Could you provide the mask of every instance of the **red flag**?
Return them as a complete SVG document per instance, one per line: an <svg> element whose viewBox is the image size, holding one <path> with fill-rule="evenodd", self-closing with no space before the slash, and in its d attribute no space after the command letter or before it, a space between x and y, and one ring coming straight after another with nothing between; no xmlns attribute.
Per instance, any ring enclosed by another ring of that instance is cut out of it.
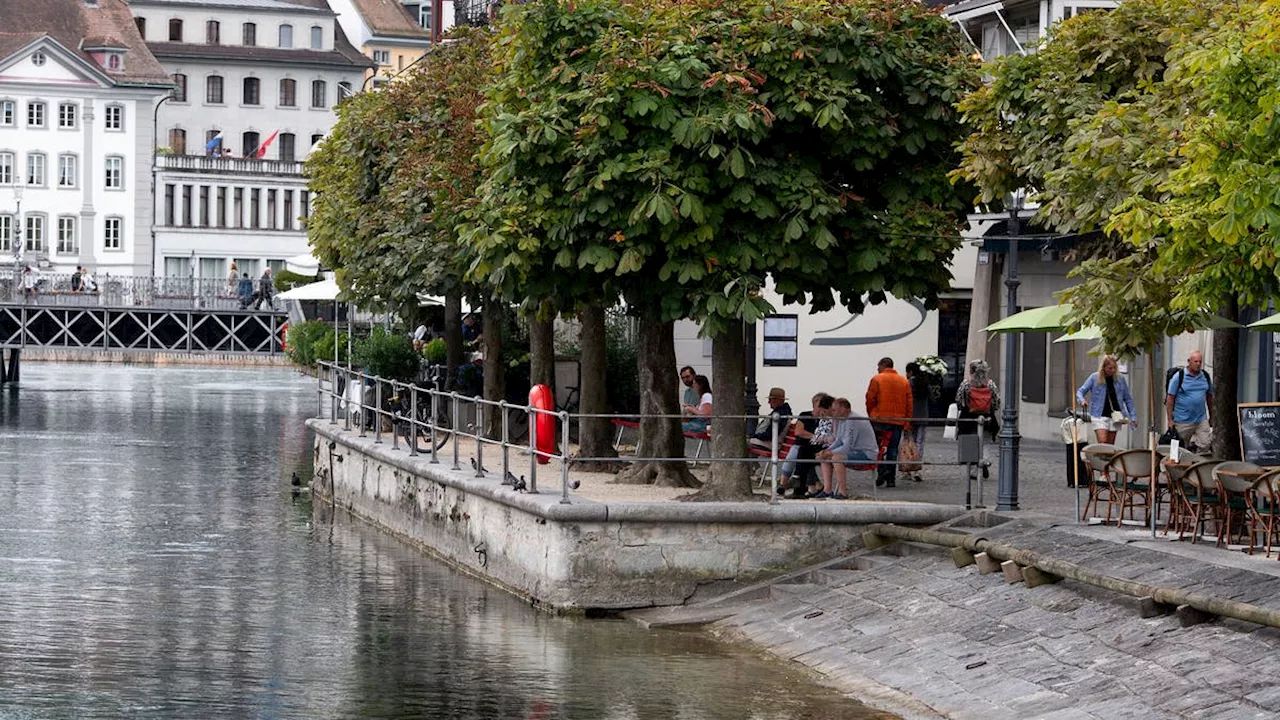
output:
<svg viewBox="0 0 1280 720"><path fill-rule="evenodd" d="M258 147L253 156L260 159L264 157L270 144L275 140L278 134L278 130L276 130Z"/></svg>

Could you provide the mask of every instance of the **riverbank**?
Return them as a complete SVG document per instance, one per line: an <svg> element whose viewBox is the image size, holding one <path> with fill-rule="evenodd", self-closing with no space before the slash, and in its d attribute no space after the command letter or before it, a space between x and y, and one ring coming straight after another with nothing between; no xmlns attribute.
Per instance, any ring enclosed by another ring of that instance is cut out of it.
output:
<svg viewBox="0 0 1280 720"><path fill-rule="evenodd" d="M21 357L23 362L82 364L95 364L99 363L168 366L265 367L291 367L291 361L283 354L168 352L144 350L100 350L88 349L66 350L28 347L23 349Z"/></svg>

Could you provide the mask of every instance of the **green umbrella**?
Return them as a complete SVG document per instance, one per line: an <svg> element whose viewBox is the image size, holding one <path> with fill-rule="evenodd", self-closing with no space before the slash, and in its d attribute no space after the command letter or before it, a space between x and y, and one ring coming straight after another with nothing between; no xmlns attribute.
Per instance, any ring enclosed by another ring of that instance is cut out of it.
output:
<svg viewBox="0 0 1280 720"><path fill-rule="evenodd" d="M1003 332L1007 333L1024 332L1043 332L1061 330L1066 326L1066 319L1073 309L1070 304L1056 305L1030 309L1012 315L989 325L984 328L986 332Z"/></svg>
<svg viewBox="0 0 1280 720"><path fill-rule="evenodd" d="M1095 326L1085 326L1079 330L1062 336L1052 341L1055 343L1062 343L1085 340L1101 340L1102 336L1101 329Z"/></svg>
<svg viewBox="0 0 1280 720"><path fill-rule="evenodd" d="M1280 330L1280 312L1249 324L1247 327L1252 330L1269 331Z"/></svg>

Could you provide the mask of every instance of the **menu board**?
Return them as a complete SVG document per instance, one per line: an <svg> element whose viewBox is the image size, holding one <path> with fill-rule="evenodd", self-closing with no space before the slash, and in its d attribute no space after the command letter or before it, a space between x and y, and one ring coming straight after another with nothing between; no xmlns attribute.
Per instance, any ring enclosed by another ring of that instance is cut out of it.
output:
<svg viewBox="0 0 1280 720"><path fill-rule="evenodd" d="M1240 431L1241 455L1243 460L1264 467L1280 467L1280 403L1243 403L1237 406Z"/></svg>

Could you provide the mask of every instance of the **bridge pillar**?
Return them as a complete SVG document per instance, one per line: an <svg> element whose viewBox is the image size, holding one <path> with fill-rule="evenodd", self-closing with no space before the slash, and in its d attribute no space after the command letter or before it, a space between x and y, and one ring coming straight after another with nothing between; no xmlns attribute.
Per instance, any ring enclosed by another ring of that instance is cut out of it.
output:
<svg viewBox="0 0 1280 720"><path fill-rule="evenodd" d="M0 382L4 382L15 383L19 382L20 370L20 348L10 348L7 365L2 362L4 358L0 357L0 365L4 365L3 370L3 376L0 380Z"/></svg>

